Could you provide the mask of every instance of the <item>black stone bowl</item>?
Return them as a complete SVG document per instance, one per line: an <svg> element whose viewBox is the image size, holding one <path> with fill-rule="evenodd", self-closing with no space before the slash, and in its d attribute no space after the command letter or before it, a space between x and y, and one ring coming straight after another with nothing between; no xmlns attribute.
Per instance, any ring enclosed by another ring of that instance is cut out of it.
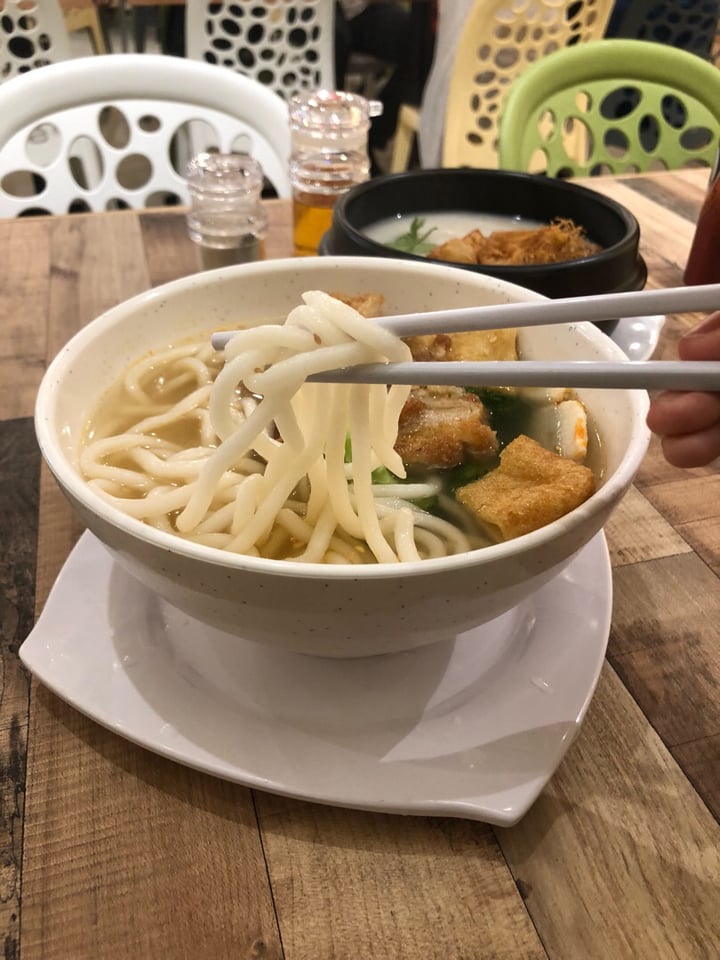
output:
<svg viewBox="0 0 720 960"><path fill-rule="evenodd" d="M323 238L318 252L322 255L360 255L424 260L418 255L400 252L368 238L363 232L368 226L395 215L416 215L451 211L506 215L549 223L555 218L568 218L584 228L588 237L602 248L598 252L584 258L543 265L478 265L456 264L460 268L490 275L533 290L551 298L580 296L643 289L647 275L646 266L638 251L640 227L633 215L621 205L590 189L565 181L535 175L495 170L469 169L440 169L415 171L378 177L354 187L336 203L330 229ZM602 324L603 329L610 333L608 324Z"/></svg>

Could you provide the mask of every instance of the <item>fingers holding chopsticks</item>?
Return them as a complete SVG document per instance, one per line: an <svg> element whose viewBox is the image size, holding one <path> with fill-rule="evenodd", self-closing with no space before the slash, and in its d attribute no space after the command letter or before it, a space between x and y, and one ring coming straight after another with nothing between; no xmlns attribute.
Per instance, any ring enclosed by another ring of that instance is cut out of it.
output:
<svg viewBox="0 0 720 960"><path fill-rule="evenodd" d="M720 456L720 381L717 392L691 392L669 391L660 394L652 401L647 420L648 427L661 437L663 453L668 462L675 466L687 468L707 465ZM678 346L678 355L683 360L720 360L720 311L715 311L680 340Z"/></svg>
<svg viewBox="0 0 720 960"><path fill-rule="evenodd" d="M720 358L720 309L710 314L700 323L693 328L678 342L678 353L681 360L703 360Z"/></svg>

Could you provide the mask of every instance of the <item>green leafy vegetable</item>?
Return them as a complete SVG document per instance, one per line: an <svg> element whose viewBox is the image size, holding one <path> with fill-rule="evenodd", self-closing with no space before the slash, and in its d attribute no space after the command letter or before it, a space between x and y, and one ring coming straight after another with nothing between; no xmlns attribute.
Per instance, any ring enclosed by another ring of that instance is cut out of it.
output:
<svg viewBox="0 0 720 960"><path fill-rule="evenodd" d="M526 430L531 410L530 404L523 398L516 393L490 388L472 388L467 388L468 392L473 393L481 399L488 413L490 425L495 430L501 449L519 434Z"/></svg>
<svg viewBox="0 0 720 960"><path fill-rule="evenodd" d="M496 466L495 462L491 463L465 463L448 470L446 476L446 481L449 492L454 494L457 489L473 482L483 476Z"/></svg>
<svg viewBox="0 0 720 960"><path fill-rule="evenodd" d="M436 227L430 227L423 234L421 231L425 224L425 218L417 217L413 219L409 229L406 233L399 236L394 240L387 243L388 247L399 251L423 256L429 253L437 244L426 241Z"/></svg>
<svg viewBox="0 0 720 960"><path fill-rule="evenodd" d="M383 485L407 482L396 476L384 466L381 466L372 471L371 478L373 484Z"/></svg>
<svg viewBox="0 0 720 960"><path fill-rule="evenodd" d="M371 475L372 483L379 485L398 484L402 485L416 482L410 477L404 479L396 476L384 466L374 469ZM431 511L437 504L437 495L423 498L413 499L412 502L421 509Z"/></svg>
<svg viewBox="0 0 720 960"><path fill-rule="evenodd" d="M420 509L430 513L434 513L438 506L438 496L432 496L430 497L417 499L412 502Z"/></svg>

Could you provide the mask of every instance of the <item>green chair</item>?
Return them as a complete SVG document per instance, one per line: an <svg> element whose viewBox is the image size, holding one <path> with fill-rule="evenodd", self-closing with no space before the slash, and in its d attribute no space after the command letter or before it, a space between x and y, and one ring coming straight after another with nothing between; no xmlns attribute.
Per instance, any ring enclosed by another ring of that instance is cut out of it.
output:
<svg viewBox="0 0 720 960"><path fill-rule="evenodd" d="M498 151L500 167L560 177L640 172L656 169L675 169L685 166L713 165L720 135L720 69L689 52L653 42L621 39L605 39L555 51L527 68L514 83L506 97L500 122Z"/></svg>

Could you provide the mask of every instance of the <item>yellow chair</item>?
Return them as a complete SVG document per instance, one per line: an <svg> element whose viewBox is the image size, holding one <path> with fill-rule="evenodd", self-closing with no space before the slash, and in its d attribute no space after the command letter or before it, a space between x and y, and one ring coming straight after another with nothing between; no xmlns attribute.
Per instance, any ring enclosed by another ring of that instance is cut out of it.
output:
<svg viewBox="0 0 720 960"><path fill-rule="evenodd" d="M450 80L442 153L442 166L498 167L497 147L499 117L504 98L514 80L530 65L556 50L603 37L614 0L476 0L467 17L458 46Z"/></svg>
<svg viewBox="0 0 720 960"><path fill-rule="evenodd" d="M98 11L92 0L60 0L66 28L69 33L88 30L94 53L99 54L104 54L108 52L99 17Z"/></svg>
<svg viewBox="0 0 720 960"><path fill-rule="evenodd" d="M416 135L419 129L420 117L419 109L409 104L402 104L400 108L393 141L389 173L403 172L408 169L410 156Z"/></svg>

